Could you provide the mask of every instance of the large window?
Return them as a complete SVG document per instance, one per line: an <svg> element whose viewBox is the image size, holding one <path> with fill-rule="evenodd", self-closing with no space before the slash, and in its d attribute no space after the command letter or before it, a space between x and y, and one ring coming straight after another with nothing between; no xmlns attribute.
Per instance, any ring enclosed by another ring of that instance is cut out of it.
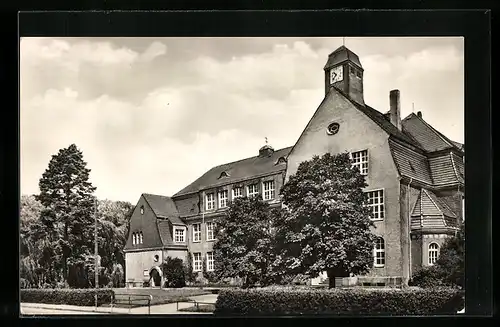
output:
<svg viewBox="0 0 500 327"><path fill-rule="evenodd" d="M232 190L232 198L234 199L240 197L242 197L242 188L240 187L234 187Z"/></svg>
<svg viewBox="0 0 500 327"><path fill-rule="evenodd" d="M207 241L211 241L215 240L215 223L213 222L207 222L206 225L206 229Z"/></svg>
<svg viewBox="0 0 500 327"><path fill-rule="evenodd" d="M206 264L208 266L206 267L207 271L213 271L214 269L214 259L213 252L208 252L207 255L207 260Z"/></svg>
<svg viewBox="0 0 500 327"><path fill-rule="evenodd" d="M212 193L210 193L206 195L206 210L213 210L215 206L215 201L214 194Z"/></svg>
<svg viewBox="0 0 500 327"><path fill-rule="evenodd" d="M193 271L197 272L202 270L202 260L201 253L193 253Z"/></svg>
<svg viewBox="0 0 500 327"><path fill-rule="evenodd" d="M373 191L367 192L368 201L367 204L371 209L371 213L370 218L373 220L380 220L384 219L385 214L384 209L384 194L383 190L375 190L377 191Z"/></svg>
<svg viewBox="0 0 500 327"><path fill-rule="evenodd" d="M374 247L374 267L384 267L385 263L385 243L383 238L380 237L376 239Z"/></svg>
<svg viewBox="0 0 500 327"><path fill-rule="evenodd" d="M143 244L143 233L141 232L135 232L132 234L133 244L134 245Z"/></svg>
<svg viewBox="0 0 500 327"><path fill-rule="evenodd" d="M224 190L219 192L219 208L223 208L227 207L228 201L228 191L226 190Z"/></svg>
<svg viewBox="0 0 500 327"><path fill-rule="evenodd" d="M437 261L439 254L439 245L436 243L430 243L428 249L428 264L431 265L435 265L433 264Z"/></svg>
<svg viewBox="0 0 500 327"><path fill-rule="evenodd" d="M360 151L351 153L351 155L352 163L353 167L358 167L359 170L362 175L367 175L368 173L368 152L367 150L364 150Z"/></svg>
<svg viewBox="0 0 500 327"><path fill-rule="evenodd" d="M200 242L201 240L201 224L198 223L193 225L193 242Z"/></svg>
<svg viewBox="0 0 500 327"><path fill-rule="evenodd" d="M274 181L265 181L263 184L263 199L266 200L270 200L275 198L275 190Z"/></svg>
<svg viewBox="0 0 500 327"><path fill-rule="evenodd" d="M258 194L258 188L257 184L252 184L254 185L249 185L247 190L248 192L247 191L248 197L250 197L257 196Z"/></svg>
<svg viewBox="0 0 500 327"><path fill-rule="evenodd" d="M175 227L174 230L174 242L177 243L184 243L185 241L185 229L183 228Z"/></svg>

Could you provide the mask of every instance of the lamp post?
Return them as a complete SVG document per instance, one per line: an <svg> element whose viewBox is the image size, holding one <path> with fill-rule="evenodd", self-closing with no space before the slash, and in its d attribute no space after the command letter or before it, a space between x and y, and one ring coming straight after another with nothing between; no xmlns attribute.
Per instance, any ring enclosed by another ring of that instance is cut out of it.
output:
<svg viewBox="0 0 500 327"><path fill-rule="evenodd" d="M98 270L98 238L97 217L97 197L95 197L94 202L94 208L95 228L94 236L95 238L95 250L94 248L95 254L95 309L97 312L98 300L97 296L98 282L98 277L99 279Z"/></svg>

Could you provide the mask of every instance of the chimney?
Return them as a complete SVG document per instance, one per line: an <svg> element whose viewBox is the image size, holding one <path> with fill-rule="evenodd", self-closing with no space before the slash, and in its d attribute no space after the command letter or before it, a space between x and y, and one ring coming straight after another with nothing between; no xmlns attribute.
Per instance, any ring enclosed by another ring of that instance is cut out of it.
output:
<svg viewBox="0 0 500 327"><path fill-rule="evenodd" d="M395 126L401 131L401 126L400 105L400 91L398 90L391 90L390 93L390 119L391 123Z"/></svg>
<svg viewBox="0 0 500 327"><path fill-rule="evenodd" d="M419 112L418 110L417 115L419 118L422 118L422 114L420 110Z"/></svg>

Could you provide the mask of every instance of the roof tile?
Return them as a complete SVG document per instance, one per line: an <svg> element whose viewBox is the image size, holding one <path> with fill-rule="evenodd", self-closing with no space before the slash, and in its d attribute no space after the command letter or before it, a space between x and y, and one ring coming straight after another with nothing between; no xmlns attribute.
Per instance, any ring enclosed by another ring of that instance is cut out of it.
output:
<svg viewBox="0 0 500 327"><path fill-rule="evenodd" d="M411 135L411 137L417 141L425 151L429 152L433 152L451 148L456 148L455 144L442 134L435 129L421 118L416 115L412 113L408 116L402 120L402 128L405 133Z"/></svg>
<svg viewBox="0 0 500 327"><path fill-rule="evenodd" d="M395 142L389 142L390 148L397 167L401 175L404 175L411 178L422 181L429 184L432 184L432 177L430 171L429 164L426 156L415 152L400 144Z"/></svg>
<svg viewBox="0 0 500 327"><path fill-rule="evenodd" d="M451 153L445 153L436 157L432 157L428 159L432 177L435 185L439 185L459 182L460 180L458 178L453 165L452 157Z"/></svg>
<svg viewBox="0 0 500 327"><path fill-rule="evenodd" d="M174 222L180 222L174 218L179 218L179 214L174 202L170 197L145 193L144 192L143 196L151 207L156 216L160 218L172 218Z"/></svg>

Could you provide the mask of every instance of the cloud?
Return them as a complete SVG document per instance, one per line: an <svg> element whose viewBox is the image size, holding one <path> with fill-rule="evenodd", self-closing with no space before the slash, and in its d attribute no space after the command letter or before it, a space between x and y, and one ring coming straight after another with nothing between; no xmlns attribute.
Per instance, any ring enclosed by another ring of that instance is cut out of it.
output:
<svg viewBox="0 0 500 327"><path fill-rule="evenodd" d="M47 61L60 63L66 68L77 72L83 64L91 64L100 68L115 65L131 65L140 61L150 61L157 57L166 54L166 47L162 42L154 41L142 54L125 47L115 47L112 43L107 41L93 42L84 40L71 43L70 40L45 38L23 38L21 41L21 53L20 57L22 65L40 65Z"/></svg>
<svg viewBox="0 0 500 327"><path fill-rule="evenodd" d="M37 182L47 165L51 155L74 142L81 148L92 172L91 177L99 196L135 202L142 192L170 195L182 188L213 166L255 155L266 137L276 149L293 145L323 98L324 94L324 66L328 54L338 46L329 39L281 39L277 41L250 39L184 40L180 43L175 39L148 40L134 43L113 39L94 40L25 38L21 42L21 173L23 194L37 192ZM463 141L463 54L449 42L432 42L432 47L412 40L388 42L368 40L352 40L365 70L364 79L365 102L381 111L388 110L390 89L401 89L403 117L412 111L412 101L431 124L456 141ZM405 43L413 50L406 52Z"/></svg>
<svg viewBox="0 0 500 327"><path fill-rule="evenodd" d="M143 61L151 61L157 57L166 54L167 50L167 46L162 43L157 41L155 41L142 53L140 59Z"/></svg>

